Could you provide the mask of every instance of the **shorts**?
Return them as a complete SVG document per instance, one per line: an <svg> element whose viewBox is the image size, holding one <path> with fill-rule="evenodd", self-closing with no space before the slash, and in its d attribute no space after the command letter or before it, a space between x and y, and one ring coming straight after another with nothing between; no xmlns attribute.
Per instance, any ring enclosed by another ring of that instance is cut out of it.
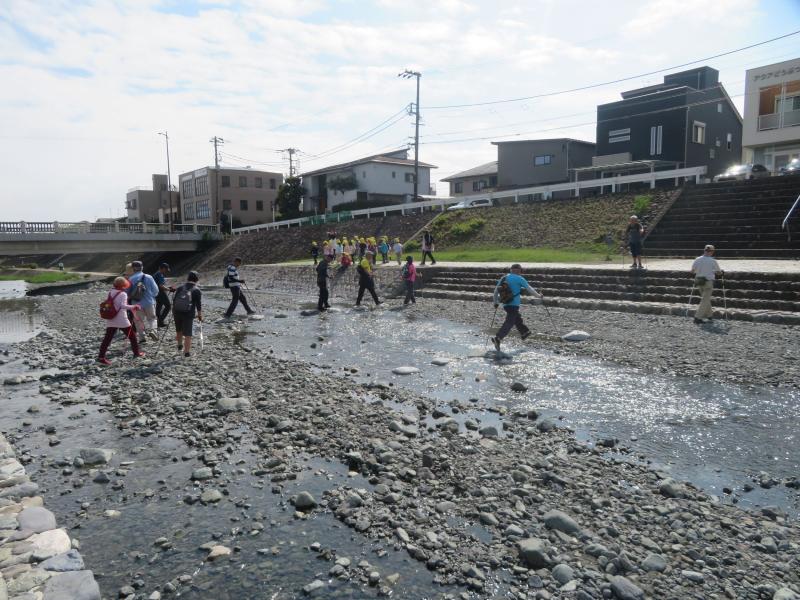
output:
<svg viewBox="0 0 800 600"><path fill-rule="evenodd" d="M176 331L186 337L192 337L193 333L193 323L195 315L191 312L186 313L178 312L173 312Z"/></svg>
<svg viewBox="0 0 800 600"><path fill-rule="evenodd" d="M629 242L630 252L632 256L641 256L642 252L642 242Z"/></svg>

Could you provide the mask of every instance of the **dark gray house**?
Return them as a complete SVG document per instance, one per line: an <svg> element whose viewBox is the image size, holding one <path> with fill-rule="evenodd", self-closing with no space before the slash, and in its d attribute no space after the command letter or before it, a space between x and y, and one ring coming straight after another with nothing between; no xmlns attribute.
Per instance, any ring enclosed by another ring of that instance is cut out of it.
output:
<svg viewBox="0 0 800 600"><path fill-rule="evenodd" d="M741 160L742 118L718 78L718 70L705 66L698 68L665 76L663 83L622 93L622 100L597 106L597 156L594 162L595 169L600 169L603 165L615 167L606 171L623 172L625 164L646 161L657 170L688 167L707 166L708 178ZM585 169L581 180L600 176Z"/></svg>
<svg viewBox="0 0 800 600"><path fill-rule="evenodd" d="M498 148L497 161L497 186L499 190L567 182L571 180L572 170L577 168L591 165L595 152L595 143L567 138L492 142Z"/></svg>

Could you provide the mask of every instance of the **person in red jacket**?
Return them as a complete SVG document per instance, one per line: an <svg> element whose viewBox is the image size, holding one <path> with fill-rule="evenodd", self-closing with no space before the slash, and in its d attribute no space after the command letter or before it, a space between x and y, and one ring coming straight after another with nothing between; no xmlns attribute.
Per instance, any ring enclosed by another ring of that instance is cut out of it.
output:
<svg viewBox="0 0 800 600"><path fill-rule="evenodd" d="M111 318L106 320L106 332L101 344L97 361L104 365L111 365L110 361L106 358L106 354L115 334L119 329L130 341L132 350L135 357L143 357L144 353L140 352L136 335L131 326L128 316L128 311L134 312L142 309L139 305L129 305L126 291L132 284L124 277L118 277L114 280L113 288L109 293L108 299L116 310L116 314Z"/></svg>

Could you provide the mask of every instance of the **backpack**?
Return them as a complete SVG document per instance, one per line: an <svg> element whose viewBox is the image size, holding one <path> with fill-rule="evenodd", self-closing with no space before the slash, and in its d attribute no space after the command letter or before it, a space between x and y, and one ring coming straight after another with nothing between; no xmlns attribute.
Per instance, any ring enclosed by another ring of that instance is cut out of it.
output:
<svg viewBox="0 0 800 600"><path fill-rule="evenodd" d="M228 274L226 273L223 278L222 282L225 289L229 289L230 287L230 283Z"/></svg>
<svg viewBox="0 0 800 600"><path fill-rule="evenodd" d="M114 318L119 312L114 303L115 298L122 292L118 292L118 294L113 297L111 296L111 292L109 292L107 298L100 303L100 317L105 320L110 320Z"/></svg>
<svg viewBox="0 0 800 600"><path fill-rule="evenodd" d="M408 280L410 275L410 270L408 264L409 263L407 263L403 265L401 273L404 280Z"/></svg>
<svg viewBox="0 0 800 600"><path fill-rule="evenodd" d="M135 302L141 301L144 297L146 293L146 289L145 280L146 275L143 274L139 280L128 293L128 297L130 301Z"/></svg>
<svg viewBox="0 0 800 600"><path fill-rule="evenodd" d="M504 276L501 280L498 286L498 296L502 304L507 304L511 302L517 294L514 293L507 281L506 276Z"/></svg>
<svg viewBox="0 0 800 600"><path fill-rule="evenodd" d="M177 313L189 313L192 309L192 290L194 286L190 287L185 284L177 289L174 297L173 306L173 311Z"/></svg>

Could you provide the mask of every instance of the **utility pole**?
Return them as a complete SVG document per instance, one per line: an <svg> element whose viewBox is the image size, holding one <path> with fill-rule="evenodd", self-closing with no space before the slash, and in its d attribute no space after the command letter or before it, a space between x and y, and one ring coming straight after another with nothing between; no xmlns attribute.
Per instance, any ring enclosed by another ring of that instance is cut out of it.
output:
<svg viewBox="0 0 800 600"><path fill-rule="evenodd" d="M165 131L157 133L165 137L168 174L168 181L167 190L169 202L170 216L169 215L170 233L174 232L174 214L171 190L171 176L169 152L169 139L168 132Z"/></svg>
<svg viewBox="0 0 800 600"><path fill-rule="evenodd" d="M419 135L420 113L420 85L421 73L407 69L397 76L405 79L416 78L416 104L414 105L415 125L415 143L414 166L413 199L411 200L415 202L418 196L419 150Z"/></svg>
<svg viewBox="0 0 800 600"><path fill-rule="evenodd" d="M215 136L210 140L214 145L215 175L215 186L216 192L214 202L214 208L218 224L224 209L216 207L222 207L222 205L220 198L220 185L219 162L219 157L218 146L224 144L224 139ZM232 214L230 220L230 226L232 229Z"/></svg>
<svg viewBox="0 0 800 600"><path fill-rule="evenodd" d="M298 152L298 149L289 147L280 151L284 152L288 152L289 167L289 177L294 177L294 168L293 157L296 152Z"/></svg>

